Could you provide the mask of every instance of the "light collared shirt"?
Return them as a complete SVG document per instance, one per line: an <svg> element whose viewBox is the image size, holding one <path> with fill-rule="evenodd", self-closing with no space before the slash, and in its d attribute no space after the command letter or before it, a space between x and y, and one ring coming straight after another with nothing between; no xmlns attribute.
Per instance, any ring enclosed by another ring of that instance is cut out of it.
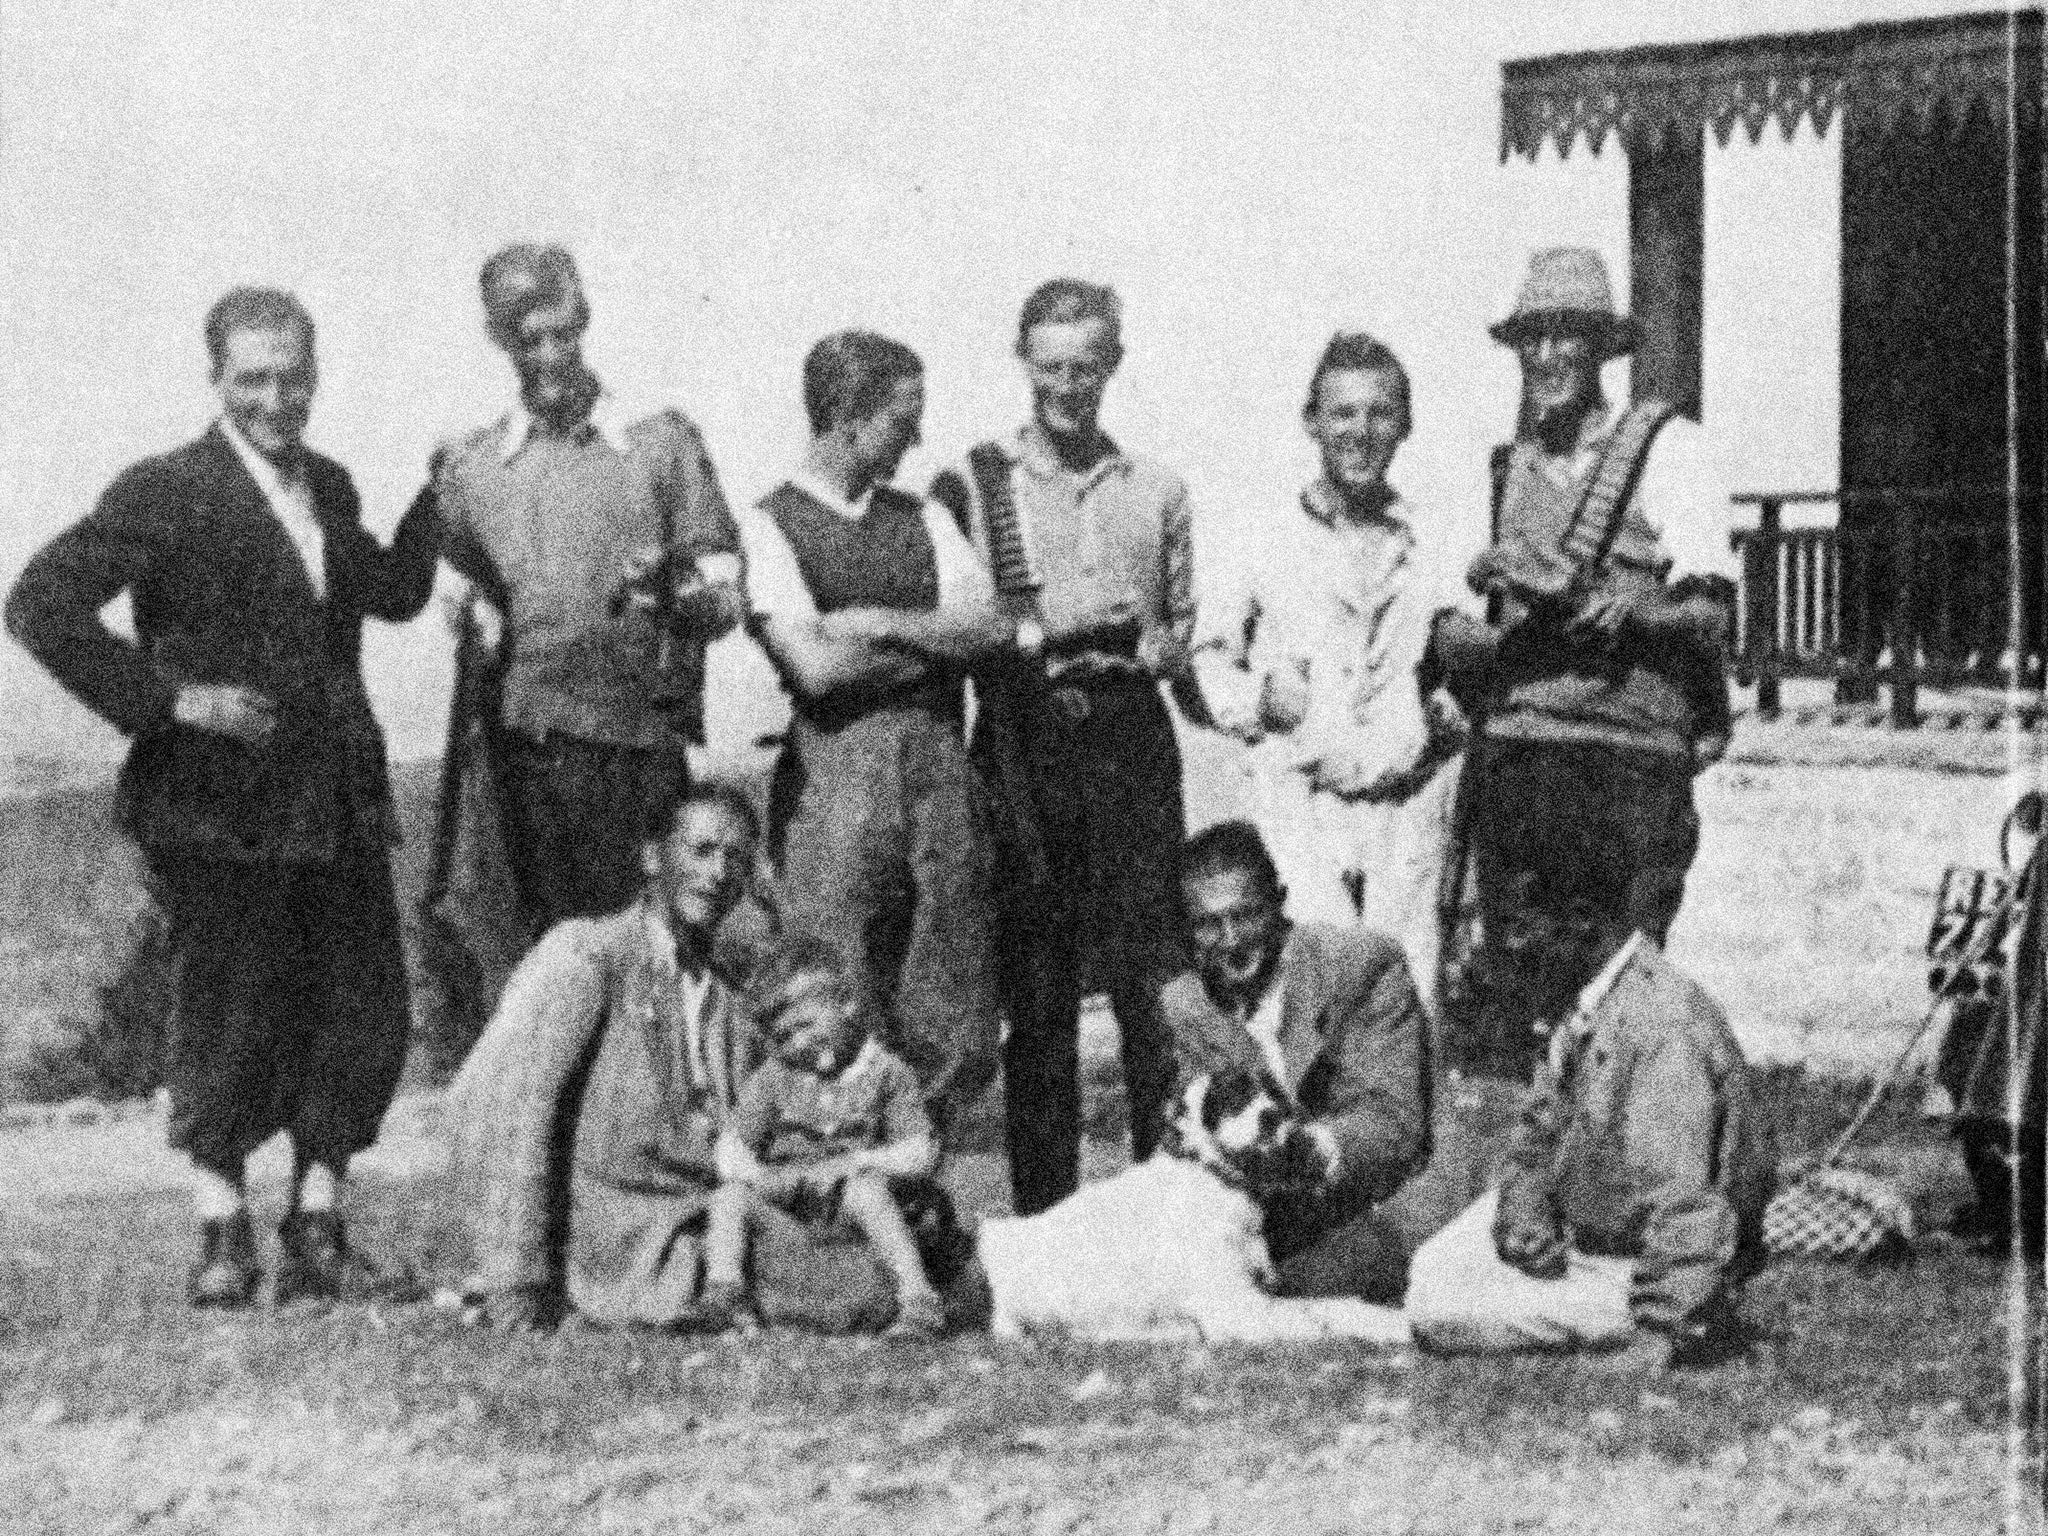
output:
<svg viewBox="0 0 2048 1536"><path fill-rule="evenodd" d="M740 509L737 520L746 567L746 589L750 611L759 616L792 622L815 620L820 612L790 543L772 516L760 505ZM942 506L927 497L922 503L923 524L933 550L938 590L938 607L949 608L993 601L993 585L978 556ZM788 476L786 482L848 521L856 521L866 515L873 491L854 504L809 469L800 469Z"/></svg>
<svg viewBox="0 0 2048 1536"><path fill-rule="evenodd" d="M1244 1028L1259 1050L1276 1081L1285 1082L1286 1066L1279 1039L1283 1019L1285 993L1285 950L1262 998L1243 1023Z"/></svg>
<svg viewBox="0 0 2048 1536"><path fill-rule="evenodd" d="M717 981L708 965L692 973L678 963L678 942L667 920L650 899L641 903L645 933L655 972L665 984L673 988L684 1024L685 1057L693 1082L706 1086L716 1086L707 1044L706 1013Z"/></svg>
<svg viewBox="0 0 2048 1536"><path fill-rule="evenodd" d="M1552 1070L1563 1076L1569 1062L1580 1051L1595 1029L1597 1010L1618 979L1650 940L1639 930L1632 933L1608 960L1601 970L1579 993L1573 1011L1551 1035L1550 1058Z"/></svg>
<svg viewBox="0 0 2048 1536"><path fill-rule="evenodd" d="M624 455L631 451L627 423L610 391L601 391L588 415L564 434L575 440L588 433L600 437L616 454ZM510 463L523 449L539 428L539 422L523 401L515 401L506 416L499 450L501 462Z"/></svg>
<svg viewBox="0 0 2048 1536"><path fill-rule="evenodd" d="M1144 629L1143 652L1164 676L1182 673L1194 638L1196 615L1192 520L1186 485L1176 473L1147 458L1128 454L1105 436L1103 457L1083 472L1067 469L1035 420L998 443L1011 468L1010 483L1019 529L1046 628L1058 633L1081 615L1126 602ZM959 472L969 497L970 530L978 548L989 547L987 516L971 473Z"/></svg>
<svg viewBox="0 0 2048 1536"><path fill-rule="evenodd" d="M1395 496L1375 517L1348 516L1336 492L1320 479L1301 491L1294 506L1235 529L1205 559L1192 668L1213 719L1229 730L1260 730L1272 744L1265 754L1282 767L1314 761L1333 751L1357 752L1370 760L1370 777L1413 770L1433 742L1416 679L1434 613L1463 593L1462 581L1441 547L1417 538L1406 503ZM1270 683L1286 680L1306 687L1306 705L1298 723L1262 719L1261 700Z"/></svg>
<svg viewBox="0 0 2048 1536"><path fill-rule="evenodd" d="M310 481L301 468L283 469L253 446L230 418L222 415L217 425L255 483L298 554L316 596L325 599L324 532L318 520Z"/></svg>

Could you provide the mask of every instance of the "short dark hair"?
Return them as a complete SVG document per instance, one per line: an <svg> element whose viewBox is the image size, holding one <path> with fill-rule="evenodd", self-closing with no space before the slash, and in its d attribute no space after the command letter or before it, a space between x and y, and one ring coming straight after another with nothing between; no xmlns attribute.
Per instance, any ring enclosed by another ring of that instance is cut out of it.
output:
<svg viewBox="0 0 2048 1536"><path fill-rule="evenodd" d="M921 377L925 369L917 353L906 344L874 332L856 329L835 332L816 343L805 358L803 369L803 397L811 432L821 434L842 422L864 420L879 411L901 380Z"/></svg>
<svg viewBox="0 0 2048 1536"><path fill-rule="evenodd" d="M737 784L719 777L694 780L673 796L655 800L647 808L641 825L643 841L654 843L663 842L674 830L686 808L696 805L712 805L726 810L745 826L751 839L758 843L762 834L762 818L749 791Z"/></svg>
<svg viewBox="0 0 2048 1536"><path fill-rule="evenodd" d="M1327 376L1342 372L1367 372L1384 374L1394 381L1403 414L1404 433L1412 431L1413 421L1410 380L1405 367L1391 349L1371 334L1361 331L1339 331L1332 336L1316 364L1308 389L1304 410L1304 415L1313 415L1318 407L1320 387Z"/></svg>
<svg viewBox="0 0 2048 1536"><path fill-rule="evenodd" d="M776 1021L807 988L801 984L809 978L820 977L850 982L851 972L845 953L837 944L812 931L796 930L787 934L763 957L750 978L746 994L746 1011L756 1027L772 1035Z"/></svg>
<svg viewBox="0 0 2048 1536"><path fill-rule="evenodd" d="M1184 882L1231 870L1241 870L1258 877L1276 898L1283 888L1276 864L1256 827L1246 819L1229 819L1209 826L1188 837L1182 848L1179 863L1180 878Z"/></svg>
<svg viewBox="0 0 2048 1536"><path fill-rule="evenodd" d="M217 375L222 367L228 336L235 331L297 329L309 351L314 347L315 325L304 305L292 293L271 287L237 286L227 292L211 306L204 320L204 335L212 370Z"/></svg>
<svg viewBox="0 0 2048 1536"><path fill-rule="evenodd" d="M579 325L588 323L589 308L574 260L563 246L550 243L516 242L492 254L481 267L479 283L489 335L500 348L510 348L518 339L519 328L529 313L574 298Z"/></svg>
<svg viewBox="0 0 2048 1536"><path fill-rule="evenodd" d="M1019 314L1016 347L1018 355L1025 354L1030 333L1037 325L1074 323L1093 319L1105 322L1114 359L1122 359L1121 323L1122 303L1114 288L1064 276L1042 283L1027 298Z"/></svg>

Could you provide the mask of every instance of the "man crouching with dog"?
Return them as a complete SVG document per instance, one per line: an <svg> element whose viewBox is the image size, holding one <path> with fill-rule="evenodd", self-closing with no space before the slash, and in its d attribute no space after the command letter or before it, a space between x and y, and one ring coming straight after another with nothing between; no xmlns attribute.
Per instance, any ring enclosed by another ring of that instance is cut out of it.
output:
<svg viewBox="0 0 2048 1536"><path fill-rule="evenodd" d="M1417 1342L1443 1353L1593 1350L1615 1374L1655 1374L1732 1321L1731 1295L1763 1261L1762 1221L1776 1178L1774 1139L1743 1056L1719 1007L1644 935L1602 919L1586 904L1564 923L1538 968L1540 1017L1553 1021L1548 1052L1512 1136L1501 1181L1415 1252L1406 1309Z"/></svg>
<svg viewBox="0 0 2048 1536"><path fill-rule="evenodd" d="M1256 829L1247 822L1228 820L1190 837L1182 853L1181 877L1195 964L1166 986L1161 997L1179 1071L1175 1099L1197 1075L1243 1070L1271 1080L1302 1119L1322 1165L1313 1182L1268 1194L1261 1202L1278 1295L1299 1297L1356 1296L1387 1303L1400 1298L1405 1254L1397 1234L1374 1214L1375 1208L1426 1162L1431 1144L1427 1021L1398 942L1357 926L1290 922L1276 865Z"/></svg>

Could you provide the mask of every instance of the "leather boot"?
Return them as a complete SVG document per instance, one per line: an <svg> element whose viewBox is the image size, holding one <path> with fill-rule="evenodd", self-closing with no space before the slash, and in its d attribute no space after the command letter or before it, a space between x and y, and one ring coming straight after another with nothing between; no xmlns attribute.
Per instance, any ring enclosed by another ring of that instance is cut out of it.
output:
<svg viewBox="0 0 2048 1536"><path fill-rule="evenodd" d="M246 1208L229 1217L204 1220L201 1225L201 1247L188 1278L188 1300L199 1307L236 1308L247 1306L252 1300L260 1277L252 1226Z"/></svg>

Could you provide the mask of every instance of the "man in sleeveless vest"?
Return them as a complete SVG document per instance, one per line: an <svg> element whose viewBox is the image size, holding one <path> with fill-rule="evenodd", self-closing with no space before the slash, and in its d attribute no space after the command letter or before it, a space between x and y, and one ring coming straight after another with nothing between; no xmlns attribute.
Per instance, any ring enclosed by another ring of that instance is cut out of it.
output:
<svg viewBox="0 0 2048 1536"><path fill-rule="evenodd" d="M561 247L515 244L491 256L479 280L490 335L514 365L521 392L511 411L444 450L436 483L448 526L443 554L474 590L459 597L500 666L498 715L492 735L504 848L531 938L568 916L598 916L627 905L639 886L639 829L650 808L667 805L688 779L686 744L703 742L703 648L742 616L737 535L716 475L696 426L674 408L635 418L622 410L582 360L581 343L591 315L576 267Z"/></svg>
<svg viewBox="0 0 2048 1536"><path fill-rule="evenodd" d="M1098 425L1102 395L1122 356L1119 298L1106 286L1056 278L1029 295L1019 320L1017 348L1032 394L1032 419L1014 434L973 450L965 471L943 474L933 492L953 506L989 559L1005 609L1017 617L1028 658L977 680L976 761L996 793L999 971L1009 1028L1003 1065L1014 1205L1024 1215L1048 1208L1077 1187L1081 1120L1078 1051L1080 998L1095 989L1108 993L1119 1027L1134 1156L1152 1151L1174 1070L1158 990L1187 964L1176 868L1184 827L1179 747L1158 684L1166 680L1193 696L1188 660L1195 622L1189 501L1178 474L1122 450Z"/></svg>
<svg viewBox="0 0 2048 1536"><path fill-rule="evenodd" d="M752 633L765 650L793 700L794 715L770 795L770 850L781 877L785 928L817 933L857 959L892 1030L887 1043L916 1070L942 1138L954 1113L986 1086L995 1073L998 1019L991 951L988 848L962 735L965 667L1014 647L1017 626L997 610L987 574L945 511L887 483L918 436L924 393L922 363L907 345L872 333L847 330L819 341L804 361L804 397L812 437L804 466L740 519Z"/></svg>
<svg viewBox="0 0 2048 1536"><path fill-rule="evenodd" d="M1524 1081L1543 1048L1528 995L1530 970L1566 910L1586 911L1662 942L1675 916L1699 836L1690 780L1726 748L1728 725L1723 659L1733 600L1726 496L1694 425L1653 399L1614 413L1600 386L1602 364L1633 349L1635 325L1614 310L1605 266L1592 250L1561 248L1536 253L1512 314L1491 333L1517 353L1523 381L1516 440L1496 455L1496 539L1470 568L1469 585L1489 599L1490 625L1447 612L1435 627L1435 653L1451 673L1485 677L1466 828L1475 856L1482 939L1445 1042L1450 1065Z"/></svg>
<svg viewBox="0 0 2048 1536"><path fill-rule="evenodd" d="M134 741L117 785L116 818L140 845L174 945L175 995L163 1077L170 1094L169 1142L192 1159L202 1240L187 1292L197 1306L243 1307L258 1288L256 1245L242 1183L247 1156L279 1130L290 1134L296 1167L274 1280L275 1300L366 1294L375 1275L344 1239L342 1183L352 1156L373 1141L399 1079L408 1041L409 1001L386 845L396 840L382 739L359 670L364 616L402 623L422 610L431 591L439 526L431 494L418 496L385 549L362 527L359 497L345 469L302 442L317 383L313 321L295 297L273 289L235 288L209 311L204 332L223 414L198 440L125 470L91 512L30 560L6 604L7 627L74 694ZM108 629L101 611L123 591L133 603L133 639Z"/></svg>

